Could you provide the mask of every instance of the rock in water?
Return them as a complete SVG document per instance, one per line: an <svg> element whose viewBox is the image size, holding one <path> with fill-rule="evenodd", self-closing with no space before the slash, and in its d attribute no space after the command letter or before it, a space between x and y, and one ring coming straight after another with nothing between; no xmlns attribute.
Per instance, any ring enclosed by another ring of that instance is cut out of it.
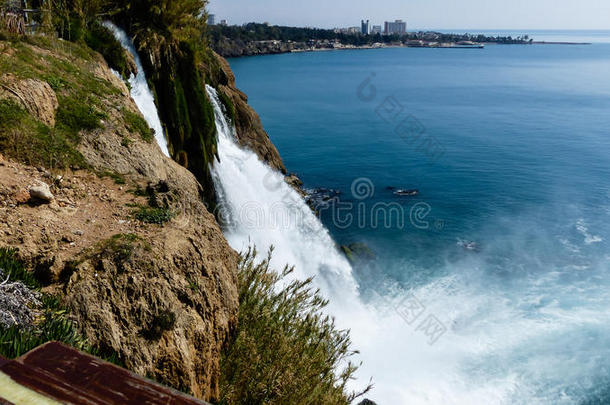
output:
<svg viewBox="0 0 610 405"><path fill-rule="evenodd" d="M48 185L43 182L39 182L39 184L30 188L29 192L31 197L47 202L51 202L54 198L53 194L52 194Z"/></svg>

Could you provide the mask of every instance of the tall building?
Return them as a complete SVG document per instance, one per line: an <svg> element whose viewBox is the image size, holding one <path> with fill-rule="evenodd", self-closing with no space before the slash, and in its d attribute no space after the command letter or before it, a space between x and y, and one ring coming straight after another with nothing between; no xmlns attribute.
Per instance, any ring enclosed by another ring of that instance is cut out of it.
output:
<svg viewBox="0 0 610 405"><path fill-rule="evenodd" d="M395 20L395 22L385 22L384 33L384 34L389 35L395 34L402 35L406 34L407 24L408 23L401 21L403 20Z"/></svg>
<svg viewBox="0 0 610 405"><path fill-rule="evenodd" d="M373 25L371 30L371 34L376 35L376 34L380 34L382 31L382 26L380 25Z"/></svg>
<svg viewBox="0 0 610 405"><path fill-rule="evenodd" d="M363 20L361 20L361 33L364 35L368 35L369 33L369 20L366 20L366 22Z"/></svg>
<svg viewBox="0 0 610 405"><path fill-rule="evenodd" d="M220 25L223 26L227 26L228 24L226 19L222 19L220 22Z"/></svg>
<svg viewBox="0 0 610 405"><path fill-rule="evenodd" d="M209 14L208 17L207 24L210 25L215 25L215 14Z"/></svg>

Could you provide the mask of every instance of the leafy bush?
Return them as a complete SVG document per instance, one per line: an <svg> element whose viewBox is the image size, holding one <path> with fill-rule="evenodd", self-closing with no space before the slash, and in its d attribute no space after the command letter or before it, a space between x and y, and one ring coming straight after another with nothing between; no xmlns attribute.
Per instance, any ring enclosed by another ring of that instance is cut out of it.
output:
<svg viewBox="0 0 610 405"><path fill-rule="evenodd" d="M123 111L123 115L127 128L130 132L139 133L143 140L150 143L154 138L154 130L151 128L149 126L145 119L140 115L129 110L124 108Z"/></svg>
<svg viewBox="0 0 610 405"><path fill-rule="evenodd" d="M69 345L77 349L91 352L92 348L88 344L86 338L81 335L78 331L75 323L66 317L63 310L56 311L46 308L44 314L44 321L32 330L22 330L14 326L7 328L0 327L0 354L7 358L16 358L45 343L51 341L59 341Z"/></svg>
<svg viewBox="0 0 610 405"><path fill-rule="evenodd" d="M269 268L271 252L263 262L256 263L256 251L250 250L241 256L238 272L239 292L239 321L236 333L222 357L220 387L222 404L347 404L370 389L370 385L362 394L346 392L346 384L353 376L357 367L348 360L356 352L352 350L348 331L338 330L332 318L323 314L323 310L327 303L311 285L311 279L290 282L282 289L278 288L293 269L286 267L280 274Z"/></svg>

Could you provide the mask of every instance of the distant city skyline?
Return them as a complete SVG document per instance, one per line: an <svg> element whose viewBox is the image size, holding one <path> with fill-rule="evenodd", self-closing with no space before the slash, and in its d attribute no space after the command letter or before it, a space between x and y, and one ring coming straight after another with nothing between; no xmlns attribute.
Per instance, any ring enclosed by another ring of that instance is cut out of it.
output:
<svg viewBox="0 0 610 405"><path fill-rule="evenodd" d="M362 19L370 21L370 25L382 25L387 21L401 19L407 21L409 29L457 29L502 30L525 29L610 29L610 0L580 0L576 3L572 0L514 0L510 2L503 0L386 0L383 7L376 3L360 0L336 0L332 2L317 0L311 0L307 2L295 2L276 0L210 0L208 8L209 12L215 14L217 23L220 19L226 19L229 25L251 22L268 22L274 25L301 26L328 28L359 26Z"/></svg>

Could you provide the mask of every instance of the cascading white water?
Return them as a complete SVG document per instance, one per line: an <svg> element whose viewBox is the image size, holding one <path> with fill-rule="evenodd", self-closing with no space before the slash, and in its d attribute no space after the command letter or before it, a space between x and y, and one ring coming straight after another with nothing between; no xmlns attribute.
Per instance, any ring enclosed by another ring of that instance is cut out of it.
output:
<svg viewBox="0 0 610 405"><path fill-rule="evenodd" d="M162 125L158 115L158 111L155 104L153 95L148 85L142 64L134 45L132 41L123 30L107 20L103 25L110 30L126 51L127 50L133 57L137 67L137 73L134 77L133 73L128 80L131 87L131 95L140 111L148 124L154 130L156 140L161 149L166 156L170 156Z"/></svg>
<svg viewBox="0 0 610 405"><path fill-rule="evenodd" d="M219 161L215 162L212 172L220 206L220 215L226 220L225 234L232 247L241 251L254 244L262 252L273 245L274 251L272 262L278 270L287 264L295 266L295 277L302 279L313 276L315 284L330 301L328 309L341 329L350 329L354 347L362 351L359 359L365 363L358 373L358 380L350 387L355 390L362 389L373 375L377 389L371 398L383 398L382 404L402 403L407 397L413 398L412 391L405 388L405 381L413 369L408 372L396 372L395 365L421 358L422 352L430 351L423 334L416 334L414 330L405 328L404 320L391 310L391 298L379 298L379 302L365 304L360 298L357 284L352 275L351 266L337 249L329 233L296 191L286 184L282 175L261 162L254 153L239 146L236 142L233 127L227 121L215 89L207 85L207 91L213 105L218 133L218 147ZM426 357L433 363L425 365L429 372L434 373L434 366L448 361L437 354L431 354ZM414 387L419 391L426 387Z"/></svg>
<svg viewBox="0 0 610 405"><path fill-rule="evenodd" d="M300 195L285 183L281 174L276 172L260 161L254 153L237 145L235 141L233 128L227 123L215 89L207 85L207 91L214 107L216 123L218 130L218 152L220 160L216 162L212 172L220 203L221 215L226 214L230 222L225 231L228 239L232 246L239 250L245 249L249 243L255 244L259 250L265 250L274 245L274 261L275 265L294 264L297 277L316 275L323 277L326 284L325 288L340 288L349 292L346 296L357 296L356 284L351 275L351 268L348 262L338 251L328 232L319 221Z"/></svg>

